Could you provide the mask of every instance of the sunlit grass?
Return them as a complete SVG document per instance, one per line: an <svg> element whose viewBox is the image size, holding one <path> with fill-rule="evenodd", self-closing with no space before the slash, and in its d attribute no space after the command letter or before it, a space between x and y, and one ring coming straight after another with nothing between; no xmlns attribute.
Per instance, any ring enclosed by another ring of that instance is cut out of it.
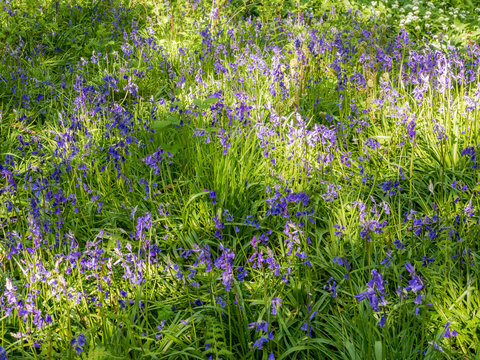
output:
<svg viewBox="0 0 480 360"><path fill-rule="evenodd" d="M291 8L295 12L278 19L272 5L226 3L217 9L205 1L151 3L147 2L11 3L3 2L0 80L0 270L0 343L9 358L160 359L441 359L474 358L478 355L478 199L480 176L477 166L479 135L479 45L473 42L457 49L446 41L433 46L381 19L339 9Z"/></svg>

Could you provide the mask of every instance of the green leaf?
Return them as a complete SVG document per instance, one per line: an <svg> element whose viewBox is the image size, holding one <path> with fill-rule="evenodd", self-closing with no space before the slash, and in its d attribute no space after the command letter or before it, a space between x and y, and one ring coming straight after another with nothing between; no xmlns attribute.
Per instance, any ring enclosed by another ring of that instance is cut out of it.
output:
<svg viewBox="0 0 480 360"><path fill-rule="evenodd" d="M204 100L204 102L205 104L210 105L215 103L218 102L219 99L216 97L211 97Z"/></svg>
<svg viewBox="0 0 480 360"><path fill-rule="evenodd" d="M199 107L199 108L204 109L209 108L210 106L218 101L218 98L214 97L211 97L204 100L196 99L193 100L193 104Z"/></svg>
<svg viewBox="0 0 480 360"><path fill-rule="evenodd" d="M182 150L182 146L178 144L171 144L173 145L168 145L163 147L164 150L169 152L173 155L175 155L181 148Z"/></svg>
<svg viewBox="0 0 480 360"><path fill-rule="evenodd" d="M347 350L351 360L356 360L357 358L356 354L356 350L354 344L350 342L349 341L346 345L346 350Z"/></svg>
<svg viewBox="0 0 480 360"><path fill-rule="evenodd" d="M193 194L195 195L191 196L187 203L186 202L185 208L188 207L189 204L197 198L204 195L208 194L208 192L204 191L200 192L202 193Z"/></svg>
<svg viewBox="0 0 480 360"><path fill-rule="evenodd" d="M156 130L161 130L173 125L179 125L180 121L178 118L172 116L168 116L166 119L162 120L158 120L153 122L152 124L152 128Z"/></svg>
<svg viewBox="0 0 480 360"><path fill-rule="evenodd" d="M382 360L383 358L383 349L381 341L376 341L375 344L375 359L378 360Z"/></svg>
<svg viewBox="0 0 480 360"><path fill-rule="evenodd" d="M116 356L106 348L102 346L98 346L88 353L88 355L87 359L90 360L98 360L117 359L125 359L125 357Z"/></svg>

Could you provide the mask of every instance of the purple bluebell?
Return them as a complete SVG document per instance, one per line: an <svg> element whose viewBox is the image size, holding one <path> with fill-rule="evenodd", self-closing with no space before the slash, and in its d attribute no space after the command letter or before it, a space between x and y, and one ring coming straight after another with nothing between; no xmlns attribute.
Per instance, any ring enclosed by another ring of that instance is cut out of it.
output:
<svg viewBox="0 0 480 360"><path fill-rule="evenodd" d="M83 348L86 344L86 337L84 334L80 334L77 338L73 337L71 342L72 346L75 346L75 349L78 355L79 355L83 352Z"/></svg>
<svg viewBox="0 0 480 360"><path fill-rule="evenodd" d="M365 299L369 300L370 305L374 311L379 312L380 308L379 305L384 307L388 304L385 298L386 294L384 285L385 283L380 273L379 274L374 268L371 272L372 278L367 284L367 291L360 293L354 296L359 302Z"/></svg>
<svg viewBox="0 0 480 360"><path fill-rule="evenodd" d="M450 322L447 322L444 327L444 331L442 336L446 338L457 337L458 334L456 330L450 331Z"/></svg>
<svg viewBox="0 0 480 360"><path fill-rule="evenodd" d="M281 306L282 299L278 297L274 297L272 300L272 307L271 311L272 315L276 315L277 313L277 308L280 308Z"/></svg>

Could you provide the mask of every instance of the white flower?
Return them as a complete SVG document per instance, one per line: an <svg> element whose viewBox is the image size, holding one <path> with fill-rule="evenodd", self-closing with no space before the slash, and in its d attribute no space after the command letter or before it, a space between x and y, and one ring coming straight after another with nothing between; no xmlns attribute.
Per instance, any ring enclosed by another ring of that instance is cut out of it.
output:
<svg viewBox="0 0 480 360"><path fill-rule="evenodd" d="M420 26L417 25L415 28L415 30L419 31L421 29Z"/></svg>

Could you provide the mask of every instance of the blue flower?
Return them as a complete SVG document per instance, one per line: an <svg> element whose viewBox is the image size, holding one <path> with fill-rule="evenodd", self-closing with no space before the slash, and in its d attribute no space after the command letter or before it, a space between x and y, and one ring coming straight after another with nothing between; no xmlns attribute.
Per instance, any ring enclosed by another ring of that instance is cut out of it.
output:
<svg viewBox="0 0 480 360"><path fill-rule="evenodd" d="M363 301L366 297L368 299L373 310L377 312L380 311L379 305L386 306L387 302L385 298L385 290L384 285L385 281L382 278L381 274L374 269L371 272L372 278L367 284L367 290L356 295L355 294L355 298L359 301Z"/></svg>
<svg viewBox="0 0 480 360"><path fill-rule="evenodd" d="M81 354L83 351L83 346L87 345L86 344L86 337L84 334L80 334L77 338L73 337L72 340L72 346L76 345L75 348L77 354Z"/></svg>
<svg viewBox="0 0 480 360"><path fill-rule="evenodd" d="M282 299L277 297L274 297L272 300L272 315L276 315L277 313L277 307L280 308L281 306Z"/></svg>
<svg viewBox="0 0 480 360"><path fill-rule="evenodd" d="M417 274L416 276L415 270L412 265L408 262L405 265L405 266L408 272L411 274L412 278L409 282L409 285L404 289L407 291L411 291L415 293L423 289L424 285L422 280Z"/></svg>
<svg viewBox="0 0 480 360"><path fill-rule="evenodd" d="M456 330L452 330L454 331L450 332L450 322L447 322L444 328L444 332L443 337L447 338L456 337L458 334Z"/></svg>
<svg viewBox="0 0 480 360"><path fill-rule="evenodd" d="M301 330L305 331L307 336L311 338L312 336L312 329L311 325L307 324L309 323L305 323L301 326Z"/></svg>
<svg viewBox="0 0 480 360"><path fill-rule="evenodd" d="M385 314L378 323L378 324L380 327L384 327L385 325L385 321L386 319Z"/></svg>
<svg viewBox="0 0 480 360"><path fill-rule="evenodd" d="M1 345L0 348L0 360L8 360L7 356L6 355L6 351Z"/></svg>

